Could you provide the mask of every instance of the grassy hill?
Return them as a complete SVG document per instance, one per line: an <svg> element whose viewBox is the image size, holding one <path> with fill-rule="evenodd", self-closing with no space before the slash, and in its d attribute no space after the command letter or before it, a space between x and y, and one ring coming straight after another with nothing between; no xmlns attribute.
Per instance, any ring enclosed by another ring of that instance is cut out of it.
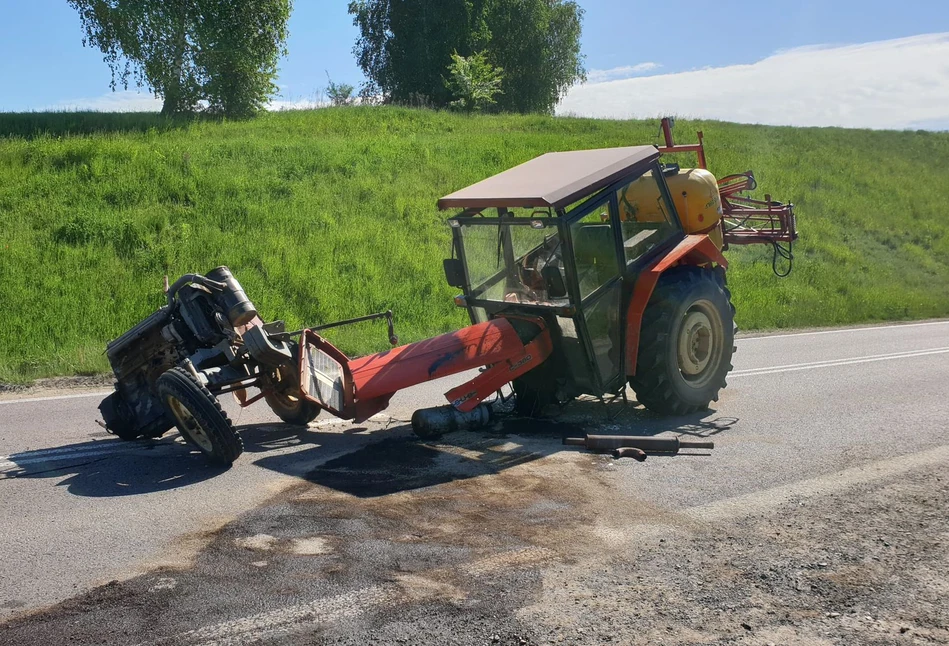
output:
<svg viewBox="0 0 949 646"><path fill-rule="evenodd" d="M455 290L444 284L440 260L449 253L449 231L434 204L438 197L546 151L655 143L659 124L524 116L474 116L391 108L348 108L269 114L250 122L166 122L153 115L65 114L0 115L0 382L60 374L108 371L103 346L162 303L162 278L229 264L266 319L283 318L293 327L394 308L401 338L408 342L464 325L465 316L451 304ZM822 325L949 315L949 134L765 127L679 120L678 139L689 142L696 128L705 131L711 170L719 175L755 169L760 190L796 204L801 235L792 277L781 280L772 275L770 251L760 248L731 251L730 282L742 329ZM384 348L384 328L369 323L330 336L351 354Z"/></svg>

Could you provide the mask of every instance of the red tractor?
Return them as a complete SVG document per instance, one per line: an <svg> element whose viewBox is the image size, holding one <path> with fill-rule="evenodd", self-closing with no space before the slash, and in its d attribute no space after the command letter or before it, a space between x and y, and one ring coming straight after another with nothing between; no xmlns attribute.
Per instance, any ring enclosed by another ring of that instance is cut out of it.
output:
<svg viewBox="0 0 949 646"><path fill-rule="evenodd" d="M663 414L679 415L705 409L724 386L734 348L734 312L726 282L727 262L721 252L729 244L767 243L790 257L790 244L797 238L792 205L740 196L756 186L751 172L717 180L706 169L701 132L698 146L675 146L669 121L663 120L666 145L549 153L440 199L438 208L458 211L448 220L453 232L452 257L443 262L447 281L463 292L454 300L468 311L472 325L458 331L351 360L317 333L325 328L387 315L392 343L391 312L287 333L279 323L264 324L229 273L220 269L207 277L191 276L176 283L163 314L152 316L153 335L179 344L173 352L163 349L161 366L153 360L147 373L127 363L131 347L138 354L143 324L109 346L118 390L101 407L107 427L123 437L158 436L173 424L212 460L231 463L241 451L240 440L214 396L235 391L244 405L263 397L284 420L305 424L321 410L359 422L386 408L393 393L409 386L481 367L473 379L446 392L447 407L417 411L412 425L422 437L487 421L491 411L482 403L511 383L518 411L526 416L584 394L625 396L628 384L645 407ZM661 153L696 152L700 167L688 169L659 163ZM205 341L196 341L190 328L198 318ZM253 399L245 394L251 385L262 391Z"/></svg>

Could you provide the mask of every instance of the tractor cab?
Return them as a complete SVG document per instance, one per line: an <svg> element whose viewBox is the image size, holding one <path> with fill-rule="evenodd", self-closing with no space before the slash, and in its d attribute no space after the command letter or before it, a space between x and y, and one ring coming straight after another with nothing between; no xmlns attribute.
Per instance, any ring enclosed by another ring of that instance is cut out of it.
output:
<svg viewBox="0 0 949 646"><path fill-rule="evenodd" d="M542 317L551 333L554 351L545 366L515 381L515 389L554 394L562 401L580 394L600 395L619 392L627 382L625 314L636 279L642 268L686 237L659 163L659 151L652 145L595 150L549 153L441 199L439 208L462 210L448 221L453 231L453 254L444 264L448 283L464 291L455 301L468 309L472 323L522 316Z"/></svg>

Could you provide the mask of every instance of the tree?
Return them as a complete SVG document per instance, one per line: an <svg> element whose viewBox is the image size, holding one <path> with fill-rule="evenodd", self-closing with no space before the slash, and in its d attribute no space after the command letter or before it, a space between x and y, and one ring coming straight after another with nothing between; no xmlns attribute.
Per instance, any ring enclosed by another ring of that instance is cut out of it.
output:
<svg viewBox="0 0 949 646"><path fill-rule="evenodd" d="M483 10L486 0L353 0L348 9L361 33L354 50L358 62L369 81L362 94L376 94L396 103L408 103L421 96L434 105L444 107L450 102L451 96L442 79L455 51L469 56L483 44L478 38L483 35Z"/></svg>
<svg viewBox="0 0 949 646"><path fill-rule="evenodd" d="M463 57L456 53L452 53L452 62L449 66L450 77L445 82L448 89L457 98L450 103L451 106L467 111L479 111L491 105L496 104L495 96L501 92L500 88L503 78L503 70L492 65L487 60L483 52L467 57Z"/></svg>
<svg viewBox="0 0 949 646"><path fill-rule="evenodd" d="M67 0L78 11L84 34L83 45L100 48L112 72L112 90L121 85L127 89L129 82L147 88L163 99L162 113L168 115L194 111L203 100L209 111L235 117L247 116L261 109L276 90L273 81L279 56L284 53L292 0Z"/></svg>
<svg viewBox="0 0 949 646"><path fill-rule="evenodd" d="M482 52L487 63L504 70L503 95L496 105L499 109L523 112L550 112L568 87L585 76L579 42L583 10L573 0L352 0L348 6L360 34L353 51L369 82L362 93L378 95L391 102L407 102L414 96L424 95L431 104L440 107L448 106L453 98L442 79L451 64L454 53L466 58Z"/></svg>
<svg viewBox="0 0 949 646"><path fill-rule="evenodd" d="M583 10L573 1L551 0L497 0L489 15L488 23L492 39L492 62L506 71L501 87L503 94L497 103L500 110L516 112L552 112L569 87L586 78L580 48Z"/></svg>
<svg viewBox="0 0 949 646"><path fill-rule="evenodd" d="M332 105L337 107L344 106L349 106L353 104L355 100L353 94L355 89L352 85L344 83L337 83L333 81L327 71L328 85L325 92L330 99Z"/></svg>

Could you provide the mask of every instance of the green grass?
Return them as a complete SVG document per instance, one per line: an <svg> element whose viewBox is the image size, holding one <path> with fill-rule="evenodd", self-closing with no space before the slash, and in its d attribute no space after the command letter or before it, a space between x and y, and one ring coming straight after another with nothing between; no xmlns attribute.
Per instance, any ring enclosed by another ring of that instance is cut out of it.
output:
<svg viewBox="0 0 949 646"><path fill-rule="evenodd" d="M0 381L19 381L49 375L108 371L103 346L162 303L161 278L229 264L266 319L283 318L294 327L394 308L401 339L411 341L462 326L466 317L451 304L455 290L444 284L440 260L449 253L449 231L435 205L436 198L549 150L655 143L658 124L528 116L476 116L393 108L348 108L268 114L249 122L167 121L155 115L67 114L0 115ZM676 133L685 142L699 127L705 131L711 170L720 175L754 168L763 193L796 203L801 237L792 277L780 281L771 274L769 250L760 247L731 251L730 282L742 329L827 325L949 315L949 134L764 127L679 121ZM329 335L351 355L385 347L384 326L370 323Z"/></svg>

